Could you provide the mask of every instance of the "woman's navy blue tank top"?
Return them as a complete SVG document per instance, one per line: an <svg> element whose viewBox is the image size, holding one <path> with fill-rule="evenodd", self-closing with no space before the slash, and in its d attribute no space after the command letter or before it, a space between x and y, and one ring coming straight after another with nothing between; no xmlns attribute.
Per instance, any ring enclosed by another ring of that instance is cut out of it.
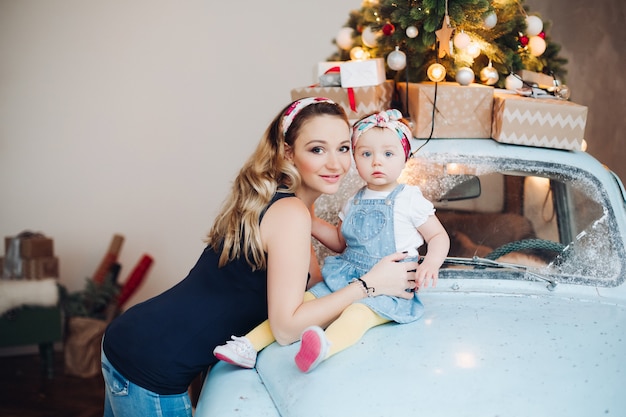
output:
<svg viewBox="0 0 626 417"><path fill-rule="evenodd" d="M232 335L243 335L267 318L267 277L265 269L253 271L244 258L240 258L222 267L218 268L219 254L207 246L187 277L173 287L157 296L130 308L111 322L106 331L103 343L103 350L111 364L124 376L137 385L162 395L184 393L195 377L217 361L212 352L215 347L226 342ZM269 206L281 198L294 197L294 194L277 192Z"/></svg>

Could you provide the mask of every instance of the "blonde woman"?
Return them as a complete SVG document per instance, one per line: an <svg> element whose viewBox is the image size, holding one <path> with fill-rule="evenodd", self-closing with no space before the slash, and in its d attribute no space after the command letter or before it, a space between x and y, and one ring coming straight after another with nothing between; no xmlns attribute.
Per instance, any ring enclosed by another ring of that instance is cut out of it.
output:
<svg viewBox="0 0 626 417"><path fill-rule="evenodd" d="M424 198L418 187L402 185L397 182L411 151L409 140L412 135L407 122L398 110L391 109L367 116L356 122L352 132L352 146L356 169L366 185L350 198L339 214L340 220L336 226L313 216L312 233L324 246L340 254L326 258L322 272L324 281L315 285L306 294L306 300L324 297L355 283L360 284L369 297L357 301L346 308L325 330L319 325L310 326L302 333L300 349L294 359L300 371L309 372L329 357L353 345L371 328L390 321L406 323L419 319L423 313L423 306L417 294L401 298L387 296L368 284L363 275L386 255L402 250L417 261L418 248L428 242L428 250L415 275L414 290L437 283L439 270L449 250L449 237L436 216L433 204ZM247 368L255 366L257 352L273 341L268 324L264 323L242 337L236 337L213 350L217 358Z"/></svg>
<svg viewBox="0 0 626 417"><path fill-rule="evenodd" d="M212 350L233 334L243 334L268 318L273 337L282 345L297 341L305 328L313 325L325 327L339 316L347 306L367 296L360 283L352 284L325 297L303 303L310 268L314 267L311 248L312 208L319 195L335 193L350 165L350 127L343 109L326 98L304 98L289 104L273 120L255 151L241 169L226 200L207 237L207 245L196 264L182 281L162 294L130 308L110 324L103 339L102 367L105 384L105 417L148 416L192 416L187 388L194 378L216 362ZM414 287L416 262L399 262L407 255L396 253L383 259L361 278L379 293L408 298L413 296L404 289Z"/></svg>

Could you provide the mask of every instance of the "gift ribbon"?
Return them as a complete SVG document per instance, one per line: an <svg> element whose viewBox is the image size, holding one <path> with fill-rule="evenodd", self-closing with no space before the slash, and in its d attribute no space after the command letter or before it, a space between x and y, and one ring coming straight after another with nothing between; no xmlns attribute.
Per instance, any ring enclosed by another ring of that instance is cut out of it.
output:
<svg viewBox="0 0 626 417"><path fill-rule="evenodd" d="M356 101L355 97L354 90L352 87L348 87L347 90L348 97L351 110L356 113L357 112L356 107Z"/></svg>
<svg viewBox="0 0 626 417"><path fill-rule="evenodd" d="M354 90L352 87L348 87L347 89L346 87L350 108L351 110L356 113L357 112L356 107L356 100ZM339 66L335 66L328 69L324 74L335 73L340 73L340 68ZM309 88L319 87L319 84L314 84L309 86Z"/></svg>

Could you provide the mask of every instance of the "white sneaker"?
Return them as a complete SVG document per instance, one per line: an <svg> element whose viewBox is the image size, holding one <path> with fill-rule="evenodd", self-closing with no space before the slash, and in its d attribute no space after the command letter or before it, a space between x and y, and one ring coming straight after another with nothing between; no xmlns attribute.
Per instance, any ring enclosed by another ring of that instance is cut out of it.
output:
<svg viewBox="0 0 626 417"><path fill-rule="evenodd" d="M256 363L257 353L249 340L245 337L231 336L232 340L226 342L226 344L217 346L213 352L216 358L225 362L245 368L253 368Z"/></svg>
<svg viewBox="0 0 626 417"><path fill-rule="evenodd" d="M319 365L326 357L329 351L330 343L327 339L324 330L317 326L311 326L304 330L301 337L301 343L300 348L294 359L297 366L302 372L306 373L311 371Z"/></svg>

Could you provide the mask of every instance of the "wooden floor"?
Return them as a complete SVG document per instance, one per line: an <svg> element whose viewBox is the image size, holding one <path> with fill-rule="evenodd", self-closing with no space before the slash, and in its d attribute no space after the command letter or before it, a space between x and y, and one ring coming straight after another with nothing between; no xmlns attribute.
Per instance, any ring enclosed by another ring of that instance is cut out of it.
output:
<svg viewBox="0 0 626 417"><path fill-rule="evenodd" d="M55 352L54 361L54 373L52 378L48 378L42 370L44 364L38 354L32 354L12 356L0 356L0 417L102 417L103 413L104 389L104 383L101 374L91 378L82 378L65 374L63 352ZM202 380L199 376L193 381L189 391L192 403L195 407L202 385Z"/></svg>
<svg viewBox="0 0 626 417"><path fill-rule="evenodd" d="M42 362L38 354L0 357L0 416L5 417L102 417L103 413L104 383L101 375L90 378L81 378L64 374L63 354L55 351L54 364L54 376L50 379L42 371Z"/></svg>

